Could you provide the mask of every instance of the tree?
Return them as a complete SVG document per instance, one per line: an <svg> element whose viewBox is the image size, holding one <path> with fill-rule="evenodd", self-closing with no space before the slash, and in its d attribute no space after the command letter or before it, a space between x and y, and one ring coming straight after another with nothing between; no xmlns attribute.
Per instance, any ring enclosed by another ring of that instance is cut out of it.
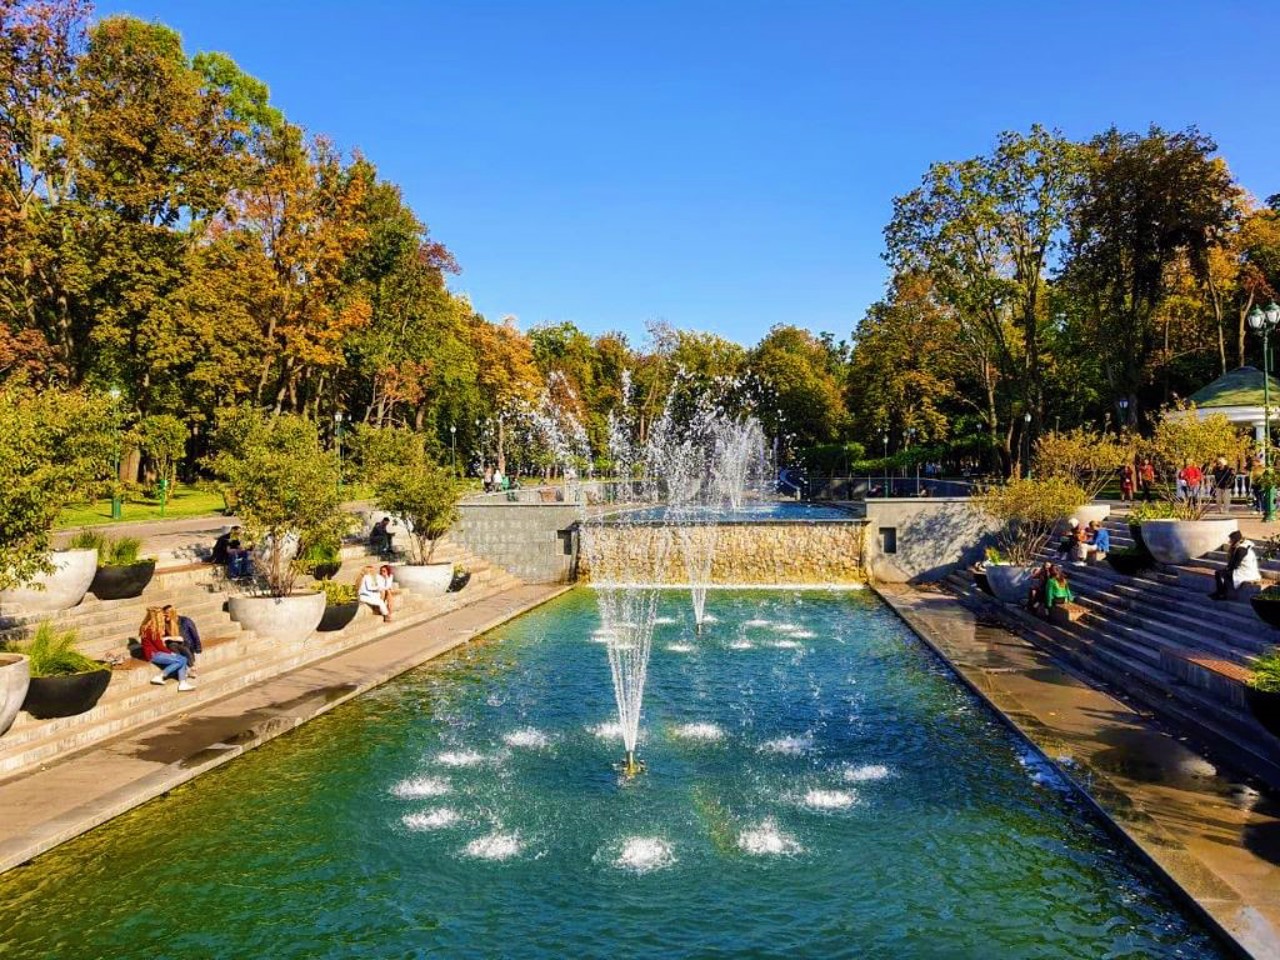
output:
<svg viewBox="0 0 1280 960"><path fill-rule="evenodd" d="M90 497L106 484L118 446L118 415L116 405L104 395L77 391L32 390L15 384L0 387L0 541L0 590L18 586L54 569L49 557L50 533L62 509L76 499Z"/></svg>
<svg viewBox="0 0 1280 960"><path fill-rule="evenodd" d="M163 482L167 490L177 480L177 466L185 454L189 432L183 421L172 415L162 414L145 417L138 423L138 434L142 451L151 461L155 468L158 480Z"/></svg>
<svg viewBox="0 0 1280 960"><path fill-rule="evenodd" d="M975 498L976 505L985 513L1002 524L996 535L1004 560L1016 565L1026 565L1032 563L1048 543L1057 525L1088 499L1084 490L1072 482L1061 478L1043 479L1017 479L989 488Z"/></svg>
<svg viewBox="0 0 1280 960"><path fill-rule="evenodd" d="M776 324L749 355L748 366L766 394L760 406L760 420L774 437L786 434L789 446L807 447L839 439L846 424L841 387L845 374L827 345L809 331L793 326Z"/></svg>
<svg viewBox="0 0 1280 960"><path fill-rule="evenodd" d="M458 517L459 488L447 471L432 462L420 435L404 429L392 428L379 429L365 428L359 433L366 478L372 485L378 507L401 519L409 530L411 563L422 565L430 562L437 541L447 533Z"/></svg>
<svg viewBox="0 0 1280 960"><path fill-rule="evenodd" d="M1180 469L1189 464L1201 466L1211 463L1219 456L1225 456L1229 463L1238 463L1246 453L1248 442L1239 429L1222 414L1201 415L1193 405L1180 404L1164 409L1151 437L1142 446L1142 452L1151 459L1159 474L1167 480L1167 495L1185 519L1201 519L1211 504L1193 496L1180 501L1175 500L1173 481Z"/></svg>
<svg viewBox="0 0 1280 960"><path fill-rule="evenodd" d="M1038 438L1034 450L1032 469L1037 477L1061 479L1075 484L1085 491L1086 498L1082 503L1092 500L1125 463L1132 463L1135 447L1132 437L1126 434L1119 436L1083 427L1078 427L1067 431L1050 431Z"/></svg>
<svg viewBox="0 0 1280 960"><path fill-rule="evenodd" d="M498 468L506 473L506 443L507 419L536 401L541 388L542 378L536 364L530 340L516 328L514 318L508 317L498 324L490 324L482 316L474 315L471 321L471 337L477 363L477 382L480 393L497 422L496 461Z"/></svg>

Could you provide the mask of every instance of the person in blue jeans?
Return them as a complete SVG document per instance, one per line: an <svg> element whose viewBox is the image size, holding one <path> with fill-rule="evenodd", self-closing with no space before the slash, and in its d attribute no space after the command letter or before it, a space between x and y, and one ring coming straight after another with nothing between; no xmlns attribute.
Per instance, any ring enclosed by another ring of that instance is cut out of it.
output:
<svg viewBox="0 0 1280 960"><path fill-rule="evenodd" d="M1110 551L1110 534L1108 529L1097 520L1089 522L1088 537L1089 551L1093 560L1103 560Z"/></svg>
<svg viewBox="0 0 1280 960"><path fill-rule="evenodd" d="M163 611L158 607L150 607L147 611L139 632L143 656L149 662L161 670L160 675L151 679L151 684L164 685L170 677L177 676L179 681L178 690L184 692L196 689L194 683L188 679L188 663L187 658L168 649L165 639L164 620Z"/></svg>

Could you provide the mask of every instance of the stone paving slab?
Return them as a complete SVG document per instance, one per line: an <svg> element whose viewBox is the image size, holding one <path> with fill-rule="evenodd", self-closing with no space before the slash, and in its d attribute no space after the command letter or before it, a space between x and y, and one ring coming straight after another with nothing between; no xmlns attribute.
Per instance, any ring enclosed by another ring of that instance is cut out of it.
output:
<svg viewBox="0 0 1280 960"><path fill-rule="evenodd" d="M1208 762L1141 714L1068 673L1047 654L1002 628L984 624L953 598L903 585L877 585L876 590L922 639L949 662L963 679L1043 752L1143 854L1185 894L1192 905L1248 955L1263 960L1280 960L1280 800L1224 777Z"/></svg>
<svg viewBox="0 0 1280 960"><path fill-rule="evenodd" d="M6 871L283 733L571 589L565 585L522 585L270 680L167 721L129 733L60 763L0 785L0 872Z"/></svg>

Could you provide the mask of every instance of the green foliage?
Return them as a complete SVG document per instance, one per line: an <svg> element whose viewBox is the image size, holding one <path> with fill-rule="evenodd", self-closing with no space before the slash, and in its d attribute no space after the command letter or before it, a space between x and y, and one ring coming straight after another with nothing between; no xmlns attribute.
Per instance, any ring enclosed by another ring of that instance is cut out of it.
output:
<svg viewBox="0 0 1280 960"><path fill-rule="evenodd" d="M100 533L92 530L80 530L72 539L68 545L69 549L76 550L98 550L100 561L105 549L106 538Z"/></svg>
<svg viewBox="0 0 1280 960"><path fill-rule="evenodd" d="M1059 478L1042 479L1018 479L989 489L976 497L975 502L981 510L1001 524L996 536L1000 548L1012 564L1030 564L1048 542L1056 527L1085 501L1085 491L1075 483Z"/></svg>
<svg viewBox="0 0 1280 960"><path fill-rule="evenodd" d="M234 502L248 540L259 545L262 577L271 596L288 596L292 591L297 569L286 557L286 549L273 549L296 538L303 543L322 543L340 539L350 527L351 518L341 509L336 452L322 450L315 424L298 416L284 415L269 418L252 412L230 415L220 424L216 438L217 452L209 461L209 468L221 479Z"/></svg>
<svg viewBox="0 0 1280 960"><path fill-rule="evenodd" d="M1243 433L1221 413L1201 415L1193 405L1178 405L1164 410L1151 438L1141 447L1161 474L1170 482L1165 495L1172 501L1177 492L1172 482L1180 469L1189 464L1206 467L1219 456L1225 456L1229 464L1235 464L1246 453L1248 442ZM1175 501L1176 515L1185 519L1201 519L1210 508L1211 500Z"/></svg>
<svg viewBox="0 0 1280 960"><path fill-rule="evenodd" d="M295 563L302 572L312 573L316 567L321 566L336 564L341 562L341 544L339 540L332 539L307 543L296 558Z"/></svg>
<svg viewBox="0 0 1280 960"><path fill-rule="evenodd" d="M171 488L177 478L177 466L185 454L188 430L184 422L175 416L162 414L145 417L139 422L137 430L142 450L155 464L158 479L166 480Z"/></svg>
<svg viewBox="0 0 1280 960"><path fill-rule="evenodd" d="M53 569L49 556L50 533L61 511L71 502L92 496L108 482L117 448L117 408L109 398L80 391L34 391L16 384L0 387L0 529L0 589L22 584Z"/></svg>
<svg viewBox="0 0 1280 960"><path fill-rule="evenodd" d="M383 474L374 487L378 507L400 518L409 530L410 562L417 564L429 563L437 540L445 535L458 517L459 486L444 469L423 460L414 464Z"/></svg>
<svg viewBox="0 0 1280 960"><path fill-rule="evenodd" d="M1280 648L1273 648L1271 651L1255 659L1251 665L1253 673L1249 685L1260 691L1271 693L1280 693ZM1280 595L1275 598L1280 600Z"/></svg>
<svg viewBox="0 0 1280 960"><path fill-rule="evenodd" d="M78 639L76 630L58 631L50 621L44 621L39 626L34 636L25 643L8 646L9 651L27 656L30 660L30 676L35 677L64 676L109 669L106 665L90 658L74 649Z"/></svg>
<svg viewBox="0 0 1280 960"><path fill-rule="evenodd" d="M1075 483L1085 490L1088 500L1092 500L1125 463L1131 463L1134 455L1134 440L1128 436L1119 436L1085 427L1079 427L1068 431L1050 431L1037 440L1033 457L1032 469L1035 476L1043 478L1059 478Z"/></svg>
<svg viewBox="0 0 1280 960"><path fill-rule="evenodd" d="M1131 508L1128 515L1128 523L1132 526L1146 520L1165 519L1172 519L1178 517L1178 510L1174 504L1166 500L1158 500L1156 501L1136 503Z"/></svg>
<svg viewBox="0 0 1280 960"><path fill-rule="evenodd" d="M862 444L853 442L825 444L806 448L797 452L797 458L808 470L822 474L849 476L854 475L851 470L864 459L866 451Z"/></svg>
<svg viewBox="0 0 1280 960"><path fill-rule="evenodd" d="M325 594L327 606L335 606L348 604L356 601L358 596L358 590L356 586L329 580L320 582L315 585L316 590Z"/></svg>

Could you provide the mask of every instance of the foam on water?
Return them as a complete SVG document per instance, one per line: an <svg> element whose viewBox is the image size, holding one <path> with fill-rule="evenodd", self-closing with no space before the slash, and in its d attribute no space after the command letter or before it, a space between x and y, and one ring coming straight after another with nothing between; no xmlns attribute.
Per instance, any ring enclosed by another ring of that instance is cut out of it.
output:
<svg viewBox="0 0 1280 960"><path fill-rule="evenodd" d="M790 622L779 622L773 624L773 629L777 632L791 634L798 630L802 629L798 624Z"/></svg>
<svg viewBox="0 0 1280 960"><path fill-rule="evenodd" d="M675 857L671 845L665 840L655 837L632 837L624 841L620 852L614 863L616 867L638 873L646 873L668 867L675 863Z"/></svg>
<svg viewBox="0 0 1280 960"><path fill-rule="evenodd" d="M770 625L772 621L757 618L744 621L743 626L750 628L762 628Z"/></svg>
<svg viewBox="0 0 1280 960"><path fill-rule="evenodd" d="M678 653L694 653L695 647L689 644L683 643L674 643L666 646L665 649L671 652Z"/></svg>
<svg viewBox="0 0 1280 960"><path fill-rule="evenodd" d="M704 614L702 619L702 623L714 623L719 622L719 618L711 614Z"/></svg>
<svg viewBox="0 0 1280 960"><path fill-rule="evenodd" d="M548 746L550 741L546 734L532 727L527 727L507 733L503 738L505 744L510 747L539 749Z"/></svg>
<svg viewBox="0 0 1280 960"><path fill-rule="evenodd" d="M854 805L857 801L857 795L851 791L820 789L811 789L805 793L802 799L803 804L811 809L826 810L845 809Z"/></svg>
<svg viewBox="0 0 1280 960"><path fill-rule="evenodd" d="M804 629L795 629L790 631L789 632L789 636L796 639L811 639L817 635L812 631Z"/></svg>
<svg viewBox="0 0 1280 960"><path fill-rule="evenodd" d="M604 630L595 630L590 636L591 642L605 644L610 642L614 639L614 635L612 631Z"/></svg>
<svg viewBox="0 0 1280 960"><path fill-rule="evenodd" d="M1019 752L1017 759L1026 772L1033 783L1063 793L1072 793L1072 788L1058 770L1047 760L1037 753L1029 750L1024 750Z"/></svg>
<svg viewBox="0 0 1280 960"><path fill-rule="evenodd" d="M725 734L722 728L714 723L701 722L680 725L674 728L672 732L674 736L684 739L704 741L717 741L723 739Z"/></svg>
<svg viewBox="0 0 1280 960"><path fill-rule="evenodd" d="M738 845L744 852L754 855L792 855L803 852L803 848L796 839L780 830L775 820L771 816L755 826L743 830L738 837Z"/></svg>
<svg viewBox="0 0 1280 960"><path fill-rule="evenodd" d="M792 639L782 639L771 642L770 646L779 649L801 649L803 645L796 640Z"/></svg>
<svg viewBox="0 0 1280 960"><path fill-rule="evenodd" d="M523 844L518 835L513 833L496 832L476 839L467 844L463 851L466 856L478 859L501 861L517 856L523 848Z"/></svg>
<svg viewBox="0 0 1280 960"><path fill-rule="evenodd" d="M793 755L800 755L809 751L813 745L812 734L803 734L805 735L780 737L763 743L759 748L762 752Z"/></svg>
<svg viewBox="0 0 1280 960"><path fill-rule="evenodd" d="M457 812L449 808L442 808L434 810L404 815L401 819L402 824L411 830L420 831L443 829L456 823L460 818Z"/></svg>
<svg viewBox="0 0 1280 960"><path fill-rule="evenodd" d="M676 618L668 616L659 616L654 619L654 625L670 625L679 622Z"/></svg>
<svg viewBox="0 0 1280 960"><path fill-rule="evenodd" d="M590 733L602 739L621 739L623 732L621 723L616 721L606 721L587 728Z"/></svg>
<svg viewBox="0 0 1280 960"><path fill-rule="evenodd" d="M440 796L450 792L451 786L447 780L436 777L420 777L401 781L391 788L391 793L396 797L409 799Z"/></svg>
<svg viewBox="0 0 1280 960"><path fill-rule="evenodd" d="M446 766L455 767L466 767L478 765L484 761L484 756L478 752L465 750L447 751L436 756L436 762Z"/></svg>
<svg viewBox="0 0 1280 960"><path fill-rule="evenodd" d="M732 642L728 645L730 649L737 650L742 650L753 649L754 645L751 641L744 639L740 639Z"/></svg>
<svg viewBox="0 0 1280 960"><path fill-rule="evenodd" d="M858 766L848 767L844 770L843 777L846 782L866 782L884 779L890 776L891 772L889 767L879 764L867 764Z"/></svg>

